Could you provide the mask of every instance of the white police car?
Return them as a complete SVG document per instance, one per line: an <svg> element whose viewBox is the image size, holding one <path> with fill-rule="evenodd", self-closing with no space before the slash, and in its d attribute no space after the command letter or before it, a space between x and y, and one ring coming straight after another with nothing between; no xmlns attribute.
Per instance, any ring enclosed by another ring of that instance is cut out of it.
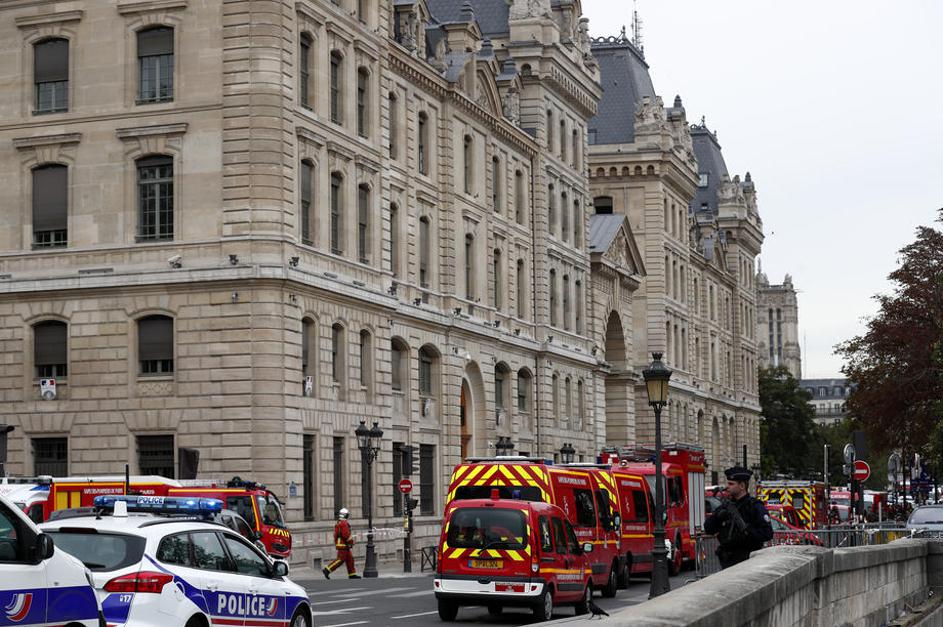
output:
<svg viewBox="0 0 943 627"><path fill-rule="evenodd" d="M224 526L207 520L222 510L222 502L216 499L182 497L100 496L94 500L99 515L82 514L57 518L42 525L42 529L54 539L56 546L76 556L90 569L108 626L161 627L208 627L212 625L243 625L249 627L310 627L314 624L306 590L286 579L287 563L272 561L239 534Z"/></svg>
<svg viewBox="0 0 943 627"><path fill-rule="evenodd" d="M88 570L75 558L62 551L56 550L50 537L42 533L29 518L8 500L0 496L0 626L15 625L19 627L31 626L62 625L69 627L103 627L104 623Z"/></svg>

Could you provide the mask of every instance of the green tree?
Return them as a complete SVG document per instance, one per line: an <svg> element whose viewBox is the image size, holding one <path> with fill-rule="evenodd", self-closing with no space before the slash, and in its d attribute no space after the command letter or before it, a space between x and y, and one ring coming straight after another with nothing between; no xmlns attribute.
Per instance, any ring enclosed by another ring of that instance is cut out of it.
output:
<svg viewBox="0 0 943 627"><path fill-rule="evenodd" d="M845 360L843 372L856 386L847 403L849 411L867 434L874 450L902 449L905 455L926 451L943 413L943 231L930 227L918 227L916 241L900 250L899 266L888 277L893 282L892 294L876 295L879 312L867 322L866 332L839 345L836 350ZM936 222L943 223L943 208Z"/></svg>
<svg viewBox="0 0 943 627"><path fill-rule="evenodd" d="M759 379L759 391L761 410L763 418L761 428L762 475L768 477L777 473L799 478L810 478L815 471L821 473L820 466L816 468L816 461L821 459L820 442L813 419L815 409L808 403L812 396L800 387L797 381L784 366L762 370Z"/></svg>

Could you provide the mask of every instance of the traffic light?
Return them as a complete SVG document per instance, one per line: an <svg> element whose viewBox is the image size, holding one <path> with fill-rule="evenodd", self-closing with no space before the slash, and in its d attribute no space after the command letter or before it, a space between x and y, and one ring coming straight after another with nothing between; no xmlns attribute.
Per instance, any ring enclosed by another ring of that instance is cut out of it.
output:
<svg viewBox="0 0 943 627"><path fill-rule="evenodd" d="M402 447L402 474L404 477L408 477L416 473L419 465L418 460L418 447L406 445Z"/></svg>
<svg viewBox="0 0 943 627"><path fill-rule="evenodd" d="M406 502L407 511L411 513L418 505L419 503L418 499L407 497Z"/></svg>

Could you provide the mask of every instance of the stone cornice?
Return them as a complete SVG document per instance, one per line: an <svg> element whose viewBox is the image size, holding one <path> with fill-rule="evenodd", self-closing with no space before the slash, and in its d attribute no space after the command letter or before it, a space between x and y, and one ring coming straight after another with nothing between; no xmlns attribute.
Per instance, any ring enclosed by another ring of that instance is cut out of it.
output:
<svg viewBox="0 0 943 627"><path fill-rule="evenodd" d="M300 127L296 127L296 135L299 139L311 144L319 148L324 147L328 142L324 137L313 131L307 128L298 126Z"/></svg>
<svg viewBox="0 0 943 627"><path fill-rule="evenodd" d="M380 163L361 154L357 154L354 159L356 165L375 174L379 173L381 169L381 165Z"/></svg>
<svg viewBox="0 0 943 627"><path fill-rule="evenodd" d="M20 150L42 146L75 144L80 142L82 138L82 133L67 133L65 134L60 134L30 137L18 138L13 138L13 144L16 149Z"/></svg>
<svg viewBox="0 0 943 627"><path fill-rule="evenodd" d="M295 3L295 12L313 22L318 26L323 26L325 22L322 16L315 12L303 2L299 1Z"/></svg>
<svg viewBox="0 0 943 627"><path fill-rule="evenodd" d="M116 8L119 14L124 15L173 10L182 10L188 8L188 0L135 0L128 2L120 2Z"/></svg>
<svg viewBox="0 0 943 627"><path fill-rule="evenodd" d="M343 158L348 161L355 159L356 153L348 148L348 147L332 140L327 140L327 147L329 152Z"/></svg>
<svg viewBox="0 0 943 627"><path fill-rule="evenodd" d="M56 24L79 21L84 17L84 11L80 10L74 10L72 11L65 11L35 15L20 16L14 20L18 28L29 28L51 24Z"/></svg>
<svg viewBox="0 0 943 627"><path fill-rule="evenodd" d="M184 134L188 128L188 123L176 123L172 124L150 126L116 129L116 136L122 140L151 136L170 136Z"/></svg>

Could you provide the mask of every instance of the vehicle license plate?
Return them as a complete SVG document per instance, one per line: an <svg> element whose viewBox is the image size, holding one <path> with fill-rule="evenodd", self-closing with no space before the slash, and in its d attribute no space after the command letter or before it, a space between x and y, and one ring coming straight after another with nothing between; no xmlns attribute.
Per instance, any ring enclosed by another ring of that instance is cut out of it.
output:
<svg viewBox="0 0 943 627"><path fill-rule="evenodd" d="M500 569L502 564L500 560L491 560L471 559L469 566L470 568L487 569Z"/></svg>

